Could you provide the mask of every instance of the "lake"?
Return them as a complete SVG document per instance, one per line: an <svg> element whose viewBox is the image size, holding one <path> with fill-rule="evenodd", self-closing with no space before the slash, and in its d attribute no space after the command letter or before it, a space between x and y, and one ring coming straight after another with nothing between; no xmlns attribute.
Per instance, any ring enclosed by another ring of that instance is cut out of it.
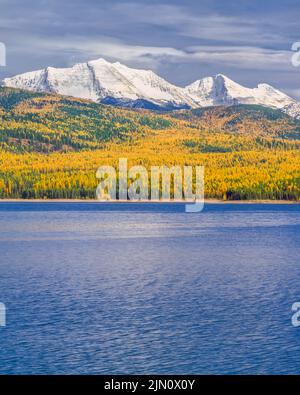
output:
<svg viewBox="0 0 300 395"><path fill-rule="evenodd" d="M6 326L0 328L0 373L17 374L260 374L300 373L300 329L291 325L291 305L300 300L300 205L254 204L207 204L202 213L186 214L182 204L36 203L2 203L0 205L0 301L7 307Z"/></svg>

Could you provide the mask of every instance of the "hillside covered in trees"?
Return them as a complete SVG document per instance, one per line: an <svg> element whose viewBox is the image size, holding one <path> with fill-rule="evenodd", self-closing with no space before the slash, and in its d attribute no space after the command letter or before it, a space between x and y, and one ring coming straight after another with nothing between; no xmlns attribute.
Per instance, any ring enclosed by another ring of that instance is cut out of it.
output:
<svg viewBox="0 0 300 395"><path fill-rule="evenodd" d="M260 106L248 105L202 108L194 110L184 110L161 114L144 110L128 110L62 96L30 92L7 88L0 88L0 198L94 198L97 181L95 174L98 166L112 164L117 167L119 157L127 157L130 165L142 164L148 168L152 165L205 165L205 197L233 200L250 199L275 199L300 200L300 122L278 111Z"/></svg>

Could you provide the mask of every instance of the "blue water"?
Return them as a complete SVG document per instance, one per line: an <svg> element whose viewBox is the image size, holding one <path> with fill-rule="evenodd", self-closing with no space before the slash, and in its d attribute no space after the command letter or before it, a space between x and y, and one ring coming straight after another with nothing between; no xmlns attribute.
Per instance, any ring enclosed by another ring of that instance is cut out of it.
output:
<svg viewBox="0 0 300 395"><path fill-rule="evenodd" d="M57 374L61 373L118 374L181 374L188 373L201 374L300 373L300 329L291 325L291 305L300 299L300 205L250 205L244 204L206 205L203 213L185 214L183 205L177 204L21 203L0 203L0 301L7 306L7 326L0 328L0 372L14 374Z"/></svg>

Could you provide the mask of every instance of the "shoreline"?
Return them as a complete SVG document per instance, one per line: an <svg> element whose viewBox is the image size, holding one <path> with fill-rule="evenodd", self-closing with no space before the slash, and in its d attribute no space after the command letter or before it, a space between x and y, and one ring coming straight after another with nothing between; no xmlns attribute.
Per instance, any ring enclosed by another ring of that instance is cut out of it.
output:
<svg viewBox="0 0 300 395"><path fill-rule="evenodd" d="M101 201L94 199L0 199L0 203L101 203L118 204L125 203L138 204L142 203L145 204L149 203L154 204L170 204L175 203L180 204L192 204L196 202L191 201L174 200L168 201L153 201L149 200L133 201L127 200L109 201ZM209 199L205 199L204 204L300 204L300 201L290 200L231 200Z"/></svg>

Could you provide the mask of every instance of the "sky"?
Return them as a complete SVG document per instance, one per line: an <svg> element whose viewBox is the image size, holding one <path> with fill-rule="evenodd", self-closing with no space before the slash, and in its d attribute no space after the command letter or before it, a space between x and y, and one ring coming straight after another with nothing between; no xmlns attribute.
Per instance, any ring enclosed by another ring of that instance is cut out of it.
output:
<svg viewBox="0 0 300 395"><path fill-rule="evenodd" d="M200 78L221 73L246 86L253 87L262 82L268 83L294 97L300 99L300 68L292 65L291 58L293 54L291 47L294 42L300 42L300 0L173 0L45 0L0 0L0 42L6 45L7 67L0 67L0 79L20 73L40 69L48 66L57 67L68 67L76 63L102 58L111 61L118 61L131 67L151 69L170 82L180 86L184 86Z"/></svg>

